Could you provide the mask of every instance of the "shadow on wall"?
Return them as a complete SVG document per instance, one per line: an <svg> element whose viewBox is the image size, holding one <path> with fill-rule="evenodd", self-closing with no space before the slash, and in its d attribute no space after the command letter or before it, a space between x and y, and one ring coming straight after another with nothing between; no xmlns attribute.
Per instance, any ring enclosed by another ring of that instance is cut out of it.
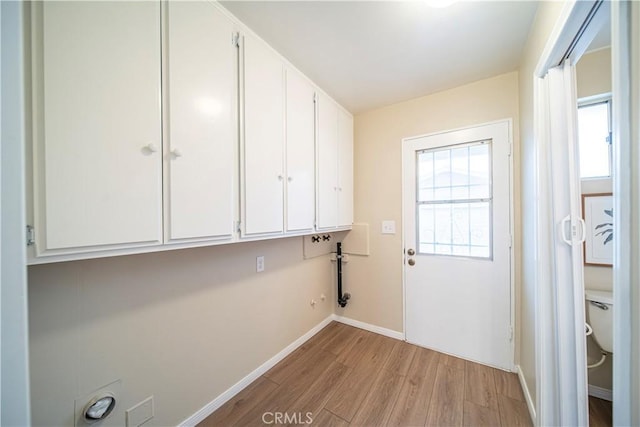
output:
<svg viewBox="0 0 640 427"><path fill-rule="evenodd" d="M146 305L160 304L164 301L185 298L191 294L204 293L212 288L217 288L221 292L242 282L255 282L258 287L261 279L265 279L281 270L290 268L304 261L302 254L302 242L300 238L289 238L275 241L248 242L217 246L76 261L33 266L29 267L30 297L35 300L44 292L47 298L54 296L51 288L59 288L61 292L73 290L73 294L66 297L77 298L91 314L90 318L97 321L102 316L112 317L122 312L140 309ZM265 272L256 275L256 258L264 254L266 266ZM230 299L227 306L241 305L242 301Z"/></svg>

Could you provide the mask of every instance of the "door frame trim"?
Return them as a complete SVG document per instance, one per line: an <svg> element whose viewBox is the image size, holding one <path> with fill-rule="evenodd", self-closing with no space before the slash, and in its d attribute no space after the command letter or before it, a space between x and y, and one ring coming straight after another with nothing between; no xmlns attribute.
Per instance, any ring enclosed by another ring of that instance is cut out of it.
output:
<svg viewBox="0 0 640 427"><path fill-rule="evenodd" d="M499 120L428 133L402 138L401 143L401 163L402 188L401 211L402 224L401 228L402 240L402 274L403 296L402 300L403 306L403 332L404 340L407 341L406 332L407 305L406 302L406 261L405 252L406 248L405 235L405 207L404 201L407 194L407 190L405 185L406 157L407 143L416 139L449 133L473 129L486 126L506 123L508 127L509 159L509 230L511 237L511 242L509 250L509 273L510 281L509 285L510 301L510 322L511 334L510 347L511 371L516 373L515 352L515 333L516 329L515 308L516 299L515 290L515 267L516 263L515 252L515 229L514 224L515 220L514 189L514 165L513 118L507 118Z"/></svg>

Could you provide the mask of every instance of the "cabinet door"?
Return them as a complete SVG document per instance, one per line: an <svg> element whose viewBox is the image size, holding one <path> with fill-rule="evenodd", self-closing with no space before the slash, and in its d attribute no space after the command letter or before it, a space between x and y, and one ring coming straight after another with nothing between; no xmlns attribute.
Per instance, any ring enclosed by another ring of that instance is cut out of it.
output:
<svg viewBox="0 0 640 427"><path fill-rule="evenodd" d="M162 193L161 128L160 94L161 63L160 2L44 2L38 5L34 3L35 30L34 45L34 95L36 205L38 252L55 249L83 248L106 245L159 243L162 238L161 210Z"/></svg>
<svg viewBox="0 0 640 427"><path fill-rule="evenodd" d="M265 44L247 35L244 39L243 57L244 63L244 152L243 172L244 196L243 202L244 216L244 235L275 233L283 232L284 219L284 71L282 62Z"/></svg>
<svg viewBox="0 0 640 427"><path fill-rule="evenodd" d="M315 112L314 103L314 87L298 73L293 70L287 70L286 77L286 167L287 171L286 194L286 212L287 224L286 231L301 231L313 229L314 213L314 196L315 162L314 147L315 143L314 116Z"/></svg>
<svg viewBox="0 0 640 427"><path fill-rule="evenodd" d="M338 118L338 220L338 226L352 226L353 222L353 117L339 109Z"/></svg>
<svg viewBox="0 0 640 427"><path fill-rule="evenodd" d="M233 233L235 163L237 148L234 127L235 64L236 50L232 43L233 25L212 3L201 1L197 2L169 2L167 20L167 45L168 113L168 143L169 151L166 156L169 167L168 183L169 217L169 239L206 238L230 238Z"/></svg>
<svg viewBox="0 0 640 427"><path fill-rule="evenodd" d="M317 229L336 228L338 220L337 204L338 176L338 106L324 95L319 95L318 100L318 119L317 124L318 128L317 165Z"/></svg>

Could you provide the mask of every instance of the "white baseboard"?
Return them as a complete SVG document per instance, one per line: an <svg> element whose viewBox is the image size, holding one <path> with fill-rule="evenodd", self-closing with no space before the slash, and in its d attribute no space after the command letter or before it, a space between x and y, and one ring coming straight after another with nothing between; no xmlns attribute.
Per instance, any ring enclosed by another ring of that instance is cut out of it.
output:
<svg viewBox="0 0 640 427"><path fill-rule="evenodd" d="M516 369L520 384L523 391L524 395L532 422L532 425L536 426L536 419L537 419L535 406L529 389L525 380L524 375L520 365L516 365Z"/></svg>
<svg viewBox="0 0 640 427"><path fill-rule="evenodd" d="M597 398L604 399L602 400L612 401L612 390L592 385L588 385L588 394Z"/></svg>
<svg viewBox="0 0 640 427"><path fill-rule="evenodd" d="M260 366L203 407L194 414L177 425L181 427L187 427L194 426L201 422L205 419L225 403L270 369L303 344L335 319L335 315L332 314L310 330Z"/></svg>
<svg viewBox="0 0 640 427"><path fill-rule="evenodd" d="M372 332L389 337L395 339L404 341L405 339L404 333L381 327L338 315L333 314L333 320L352 326Z"/></svg>

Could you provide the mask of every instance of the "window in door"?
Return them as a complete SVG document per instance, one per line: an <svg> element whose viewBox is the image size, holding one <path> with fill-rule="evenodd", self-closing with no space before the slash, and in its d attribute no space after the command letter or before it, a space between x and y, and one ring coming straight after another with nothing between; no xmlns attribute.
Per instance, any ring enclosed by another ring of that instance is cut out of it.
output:
<svg viewBox="0 0 640 427"><path fill-rule="evenodd" d="M602 101L589 103L580 105L578 109L578 134L580 166L580 175L581 179L587 178L603 178L611 176L611 129L610 125L611 111L611 99Z"/></svg>
<svg viewBox="0 0 640 427"><path fill-rule="evenodd" d="M492 259L492 233L491 218L492 205L491 140L476 142L416 152L417 188L417 222L419 241L418 252L422 254L456 256Z"/></svg>

